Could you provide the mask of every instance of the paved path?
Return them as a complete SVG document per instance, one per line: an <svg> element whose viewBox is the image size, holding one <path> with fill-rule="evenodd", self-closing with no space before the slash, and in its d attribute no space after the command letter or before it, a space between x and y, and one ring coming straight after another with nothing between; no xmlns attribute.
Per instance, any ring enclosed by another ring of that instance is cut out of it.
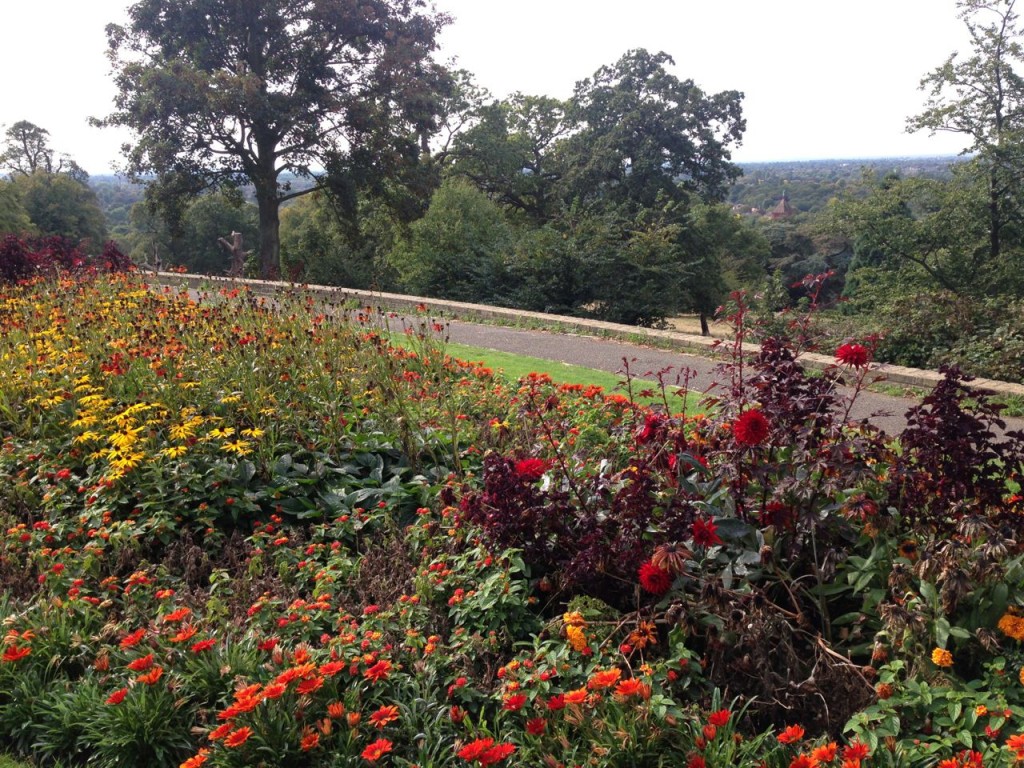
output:
<svg viewBox="0 0 1024 768"><path fill-rule="evenodd" d="M454 320L450 323L449 339L453 342L506 352L527 355L612 372L622 372L625 358L631 371L643 378L653 378L651 373L670 367L675 371L685 367L697 372L690 385L696 391L708 391L719 379L714 360L683 353L580 335L520 329ZM906 425L905 413L917 400L862 391L850 416L856 420L867 418L888 434L898 434ZM1006 419L1008 430L1024 430L1024 419Z"/></svg>

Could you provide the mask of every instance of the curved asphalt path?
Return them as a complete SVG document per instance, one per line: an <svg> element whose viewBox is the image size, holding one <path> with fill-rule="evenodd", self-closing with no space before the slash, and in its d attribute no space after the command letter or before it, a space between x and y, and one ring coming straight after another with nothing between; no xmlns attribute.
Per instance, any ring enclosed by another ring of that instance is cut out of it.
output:
<svg viewBox="0 0 1024 768"><path fill-rule="evenodd" d="M531 356L616 373L624 371L624 360L629 361L629 371L638 378L654 379L656 372L668 368L673 369L665 381L673 383L676 372L685 367L695 373L689 384L691 390L703 392L711 389L722 379L716 369L718 361L685 353L580 335L536 330L527 330L455 320L450 320L448 338L453 342L500 351ZM867 419L888 434L899 434L907 424L904 414L919 401L913 398L897 397L863 390L858 396L851 413L851 420ZM1024 419L1006 418L1007 430L1024 430Z"/></svg>

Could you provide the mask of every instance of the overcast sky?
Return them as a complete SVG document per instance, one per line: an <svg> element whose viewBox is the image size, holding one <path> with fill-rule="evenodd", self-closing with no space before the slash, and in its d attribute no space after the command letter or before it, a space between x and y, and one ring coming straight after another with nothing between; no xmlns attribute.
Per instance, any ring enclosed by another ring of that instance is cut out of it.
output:
<svg viewBox="0 0 1024 768"><path fill-rule="evenodd" d="M736 89L744 93L745 139L733 156L738 162L956 154L963 148L961 138L949 135L905 134L905 119L920 110L925 96L917 89L921 78L955 50L966 50L963 24L956 16L955 0L649 0L436 0L438 8L451 14L455 22L444 32L442 58L457 57L457 65L474 73L478 83L500 98L514 91L566 98L576 82L635 47L667 52L676 60L675 75L692 79L707 92ZM87 118L108 113L114 92L105 55L105 24L124 20L128 0L0 0L0 24L4 31L0 54L0 126L26 119L50 131L53 149L70 155L92 174L110 173L127 135L89 127Z"/></svg>

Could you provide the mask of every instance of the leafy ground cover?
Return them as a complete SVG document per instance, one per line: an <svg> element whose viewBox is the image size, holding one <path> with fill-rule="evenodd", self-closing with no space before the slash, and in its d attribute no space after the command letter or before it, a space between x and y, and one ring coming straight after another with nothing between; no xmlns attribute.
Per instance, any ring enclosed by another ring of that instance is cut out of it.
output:
<svg viewBox="0 0 1024 768"><path fill-rule="evenodd" d="M714 407L694 416L667 386L613 393L592 385L555 384L543 373L511 381L446 354L437 320L419 317L398 346L374 311L353 309L344 322L331 322L300 292L271 310L258 297L232 290L193 301L184 291L152 292L137 276L80 276L10 283L0 291L2 381L0 385L0 616L0 746L40 765L169 766L766 766L1011 765L1024 759L1024 556L1020 486L1024 437L998 435L998 413L952 369L896 438L851 421L838 382L862 389L871 345L844 343L831 372L807 378L797 364L798 344L786 337L768 340L754 361L741 356L745 309L740 295L731 313L738 332Z"/></svg>

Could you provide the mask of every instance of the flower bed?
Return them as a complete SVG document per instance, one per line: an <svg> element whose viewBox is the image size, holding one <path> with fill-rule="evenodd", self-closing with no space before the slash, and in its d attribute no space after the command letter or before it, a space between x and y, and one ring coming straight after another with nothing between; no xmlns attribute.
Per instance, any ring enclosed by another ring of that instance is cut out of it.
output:
<svg viewBox="0 0 1024 768"><path fill-rule="evenodd" d="M836 368L817 378L802 373L793 341L768 341L755 361L743 361L741 331L721 390L701 415L686 414L665 385L661 408L640 407L632 380L624 394L550 383L542 374L507 383L479 364L450 359L427 313L396 347L387 316L366 307L331 319L299 293L272 310L247 292L218 292L194 301L184 292L152 290L135 276L15 282L0 291L4 380L0 383L3 653L0 659L0 733L6 745L44 765L329 766L612 766L1009 765L1024 758L1024 583L1020 483L1024 437L998 435L998 416L952 370L897 439L847 421L849 401L863 385L871 344L851 342L838 350ZM741 329L745 311L739 302L731 318Z"/></svg>

